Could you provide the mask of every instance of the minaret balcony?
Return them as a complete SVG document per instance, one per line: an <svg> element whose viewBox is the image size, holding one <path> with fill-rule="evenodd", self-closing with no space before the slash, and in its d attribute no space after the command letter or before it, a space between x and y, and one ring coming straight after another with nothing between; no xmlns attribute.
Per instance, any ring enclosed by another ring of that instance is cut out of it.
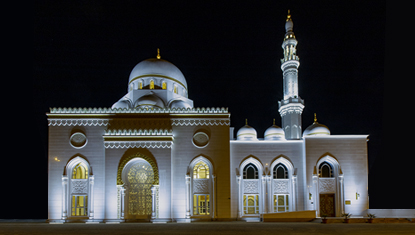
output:
<svg viewBox="0 0 415 235"><path fill-rule="evenodd" d="M304 105L304 100L299 97L290 97L287 99L279 101L279 108L280 108L285 105L290 104L294 104L296 103Z"/></svg>

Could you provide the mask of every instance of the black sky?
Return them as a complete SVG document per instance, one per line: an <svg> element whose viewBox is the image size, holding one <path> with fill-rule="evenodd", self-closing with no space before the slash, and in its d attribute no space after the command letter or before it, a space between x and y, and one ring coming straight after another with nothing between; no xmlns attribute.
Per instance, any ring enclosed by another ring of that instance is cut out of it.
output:
<svg viewBox="0 0 415 235"><path fill-rule="evenodd" d="M43 213L31 214L31 217L47 218L47 122L45 114L49 107L109 107L126 93L129 73L136 64L145 59L156 56L156 48L160 48L162 58L172 62L183 72L188 84L189 98L193 100L196 107L228 107L231 114L231 124L236 130L242 126L246 117L257 132L260 139L275 117L277 125L281 124L277 103L282 97L282 73L279 60L282 56L281 44L285 33L284 26L288 8L291 10L295 34L298 41L297 54L300 58L299 77L299 94L305 101L303 124L304 129L313 122L313 113L317 113L318 121L328 126L333 134L369 134L369 182L370 204L371 208L409 208L407 204L381 192L386 178L382 172L386 169L383 126L384 98L385 37L386 5L384 1L350 1L317 3L313 1L287 2L267 1L112 1L43 1L35 3L34 28L33 108L38 137L35 148L36 159L42 159L44 192L39 192L43 198L38 208ZM409 207L415 207L412 201Z"/></svg>

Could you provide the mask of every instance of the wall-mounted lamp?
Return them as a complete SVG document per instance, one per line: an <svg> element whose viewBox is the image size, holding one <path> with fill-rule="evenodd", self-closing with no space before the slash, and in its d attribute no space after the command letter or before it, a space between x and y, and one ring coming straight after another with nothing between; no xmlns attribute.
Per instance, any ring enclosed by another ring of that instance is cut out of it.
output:
<svg viewBox="0 0 415 235"><path fill-rule="evenodd" d="M53 159L58 162L60 162L60 160L56 157Z"/></svg>
<svg viewBox="0 0 415 235"><path fill-rule="evenodd" d="M360 195L357 191L356 193L356 200L358 200L360 196Z"/></svg>
<svg viewBox="0 0 415 235"><path fill-rule="evenodd" d="M312 195L313 194L309 193L309 200L312 200Z"/></svg>

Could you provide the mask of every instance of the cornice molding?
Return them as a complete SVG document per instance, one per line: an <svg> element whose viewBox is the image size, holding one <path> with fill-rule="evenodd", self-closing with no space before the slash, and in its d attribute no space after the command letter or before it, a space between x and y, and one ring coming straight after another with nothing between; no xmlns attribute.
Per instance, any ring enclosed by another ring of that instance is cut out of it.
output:
<svg viewBox="0 0 415 235"><path fill-rule="evenodd" d="M105 148L141 148L171 148L173 142L171 141L105 141L104 144Z"/></svg>
<svg viewBox="0 0 415 235"><path fill-rule="evenodd" d="M230 120L228 119L192 119L188 118L190 119L174 119L170 120L173 122L171 124L174 126L190 126L208 125L215 126L213 125L219 126L219 125L223 126L224 125L229 126L230 124Z"/></svg>
<svg viewBox="0 0 415 235"><path fill-rule="evenodd" d="M227 114L229 109L224 107L220 108L219 107L215 108L198 108L200 107L194 108L153 108L149 109L145 108L135 108L131 109L121 108L117 108L113 109L109 108L59 108L53 107L55 108L50 108L50 112L46 114L49 116L53 116L56 114L95 114L93 115L100 114L106 114L129 113L144 113L148 114L155 113L180 114Z"/></svg>
<svg viewBox="0 0 415 235"><path fill-rule="evenodd" d="M48 126L107 126L109 122L109 120L107 119L48 119Z"/></svg>

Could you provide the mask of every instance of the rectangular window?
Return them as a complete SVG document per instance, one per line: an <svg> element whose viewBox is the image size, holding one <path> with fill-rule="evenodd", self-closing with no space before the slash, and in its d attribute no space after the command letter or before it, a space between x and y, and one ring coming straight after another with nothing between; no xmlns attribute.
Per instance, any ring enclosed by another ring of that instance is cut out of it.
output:
<svg viewBox="0 0 415 235"><path fill-rule="evenodd" d="M284 212L289 211L289 199L288 194L275 194L273 200L274 198L274 212Z"/></svg>
<svg viewBox="0 0 415 235"><path fill-rule="evenodd" d="M244 215L245 214L259 214L259 195L247 195L245 194L243 198Z"/></svg>
<svg viewBox="0 0 415 235"><path fill-rule="evenodd" d="M196 215L209 215L210 213L210 195L208 194L195 194L193 198L193 214Z"/></svg>
<svg viewBox="0 0 415 235"><path fill-rule="evenodd" d="M71 215L74 216L87 216L87 212L88 196L81 196L76 195L72 196L72 211Z"/></svg>

